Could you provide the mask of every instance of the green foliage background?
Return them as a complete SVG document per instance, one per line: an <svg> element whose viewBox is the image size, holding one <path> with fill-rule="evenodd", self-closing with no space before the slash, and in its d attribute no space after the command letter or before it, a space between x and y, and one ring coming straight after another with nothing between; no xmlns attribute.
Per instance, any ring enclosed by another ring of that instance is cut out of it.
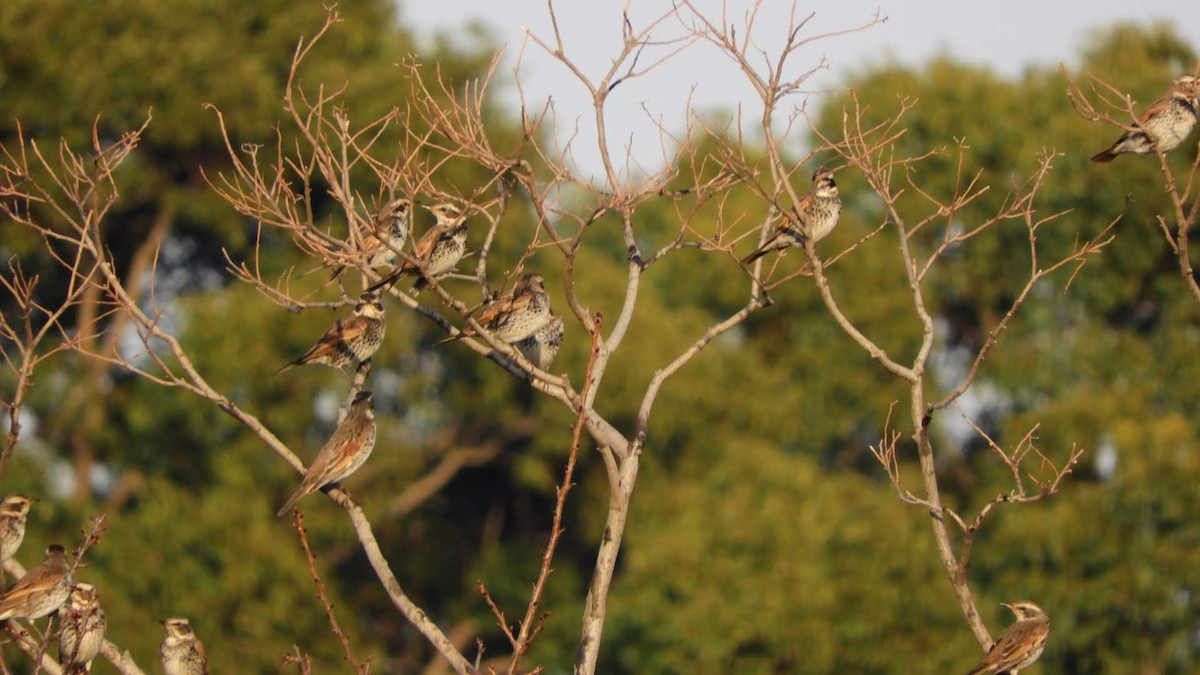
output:
<svg viewBox="0 0 1200 675"><path fill-rule="evenodd" d="M1039 234L1049 252L1098 233L1130 201L1115 242L1062 293L1065 275L1042 285L991 359L979 387L993 393L984 416L997 442L1013 443L1038 422L1038 446L1060 461L1076 443L1090 452L1060 497L993 515L976 545L970 579L994 631L1009 621L999 602L1035 598L1053 617L1052 643L1034 673L1186 673L1196 671L1200 573L1196 440L1200 379L1191 373L1198 317L1153 219L1167 207L1156 165L1134 157L1098 168L1086 159L1111 140L1112 129L1085 122L1069 107L1063 73L1037 65L1013 79L942 58L919 67L867 67L846 82L880 119L915 97L902 146L913 154L967 140L966 172L980 171L996 188L960 217L968 226L998 206L1008 184L1030 173L1043 147L1061 152L1038 206L1042 212L1072 211ZM965 671L979 655L935 557L925 512L901 505L867 450L903 390L847 339L827 316L811 283L803 277L772 294L776 303L700 356L664 389L656 410L613 594L600 668L606 673L937 673ZM0 143L13 144L18 119L26 136L86 147L96 115L101 137L114 137L154 114L147 140L119 176L124 195L108 227L109 245L124 265L157 218L169 213L171 232L161 283L176 279L171 318L204 375L308 458L332 430L327 405L346 388L341 374L316 368L272 378L269 373L316 338L333 317L318 311L287 315L221 272L220 249L245 255L255 232L204 184L228 162L208 102L220 108L238 141L267 141L280 121L283 83L296 41L319 27L325 12L313 3L117 3L13 0L0 4ZM188 614L208 649L214 672L280 672L280 657L298 643L325 673L344 668L290 525L272 515L297 478L253 436L208 405L113 370L87 381L87 366L64 355L39 372L28 411L33 423L1 488L40 497L20 559L28 565L50 541L75 542L89 514L107 510L109 530L80 575L100 587L113 639L153 671L163 616ZM505 644L474 588L481 578L510 617L520 615L536 572L570 436L570 415L460 348L431 349L431 327L391 304L389 336L371 378L379 403L381 438L371 464L351 480L405 589L444 629L466 628L498 655ZM649 376L745 296L747 282L734 265L708 265L686 251L650 271L625 348L614 360L599 406L608 419L628 426ZM315 497L303 509L342 623L379 672L417 672L434 657L422 640L389 606L339 510ZM361 121L405 104L401 61L414 44L387 1L343 6L343 19L303 72L308 83L347 84L344 105ZM949 361L974 348L1007 308L1028 267L1024 228L1000 228L959 253L933 278L931 304L946 330L938 345ZM606 488L600 459L588 450L568 509L565 540L544 604L552 616L531 657L562 673L573 658L584 592L603 524ZM892 239L884 234L829 270L834 289L857 324L895 354L911 356L919 337ZM1196 65L1195 48L1169 27L1117 26L1095 36L1079 63L1148 103L1176 73ZM939 417L941 478L950 506L970 511L1010 487L1010 477L978 444L965 442ZM390 514L390 500L450 448L507 438L497 461L463 471L439 494L402 518ZM612 315L624 286L621 250L602 234L589 251L580 291L587 303ZM859 176L838 175L848 209L822 250L838 250L876 227L882 216ZM421 57L454 82L480 76L491 53L485 39L466 53L443 45ZM664 200L637 211L638 234L652 241L670 234L675 208ZM0 251L47 270L39 243L5 222ZM930 193L950 194L955 160L952 153L925 163L918 179ZM488 179L483 171L458 166L436 178L447 191L466 194ZM557 369L580 377L588 348L573 324ZM498 147L515 146L521 132L511 111L488 111ZM286 242L267 239L264 262L271 271L300 263ZM836 135L844 99L821 100L818 126ZM560 261L543 252L530 263L557 284ZM762 212L749 192L735 190L726 206ZM515 208L501 234L531 227ZM1171 157L1180 170L1195 158L1193 143ZM1115 459L1115 471L1095 469L1100 454ZM51 275L42 287L49 300L61 290ZM907 215L922 213L916 199L901 204ZM615 236L616 223L601 221L597 232Z"/></svg>

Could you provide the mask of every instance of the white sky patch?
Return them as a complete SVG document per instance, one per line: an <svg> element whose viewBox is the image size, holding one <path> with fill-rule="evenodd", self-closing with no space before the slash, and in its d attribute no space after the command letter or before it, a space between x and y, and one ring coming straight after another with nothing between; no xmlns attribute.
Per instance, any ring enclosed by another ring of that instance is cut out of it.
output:
<svg viewBox="0 0 1200 675"><path fill-rule="evenodd" d="M1196 34L1186 28L1200 25L1200 2L1177 0L1096 0L1083 4L1014 0L1003 3L979 3L943 0L882 0L870 3L849 2L820 4L804 33L808 35L842 30L866 23L879 9L889 20L863 32L821 40L805 47L794 58L794 76L827 59L828 67L809 80L814 98L870 64L891 63L920 64L940 54L989 67L1004 75L1017 75L1032 62L1050 66L1062 60L1071 64L1093 30L1122 21L1146 24L1160 20L1174 25L1185 40ZM559 121L557 140L565 144L573 135L572 152L584 175L602 176L591 102L586 91L566 67L532 42L525 45L525 28L548 42L554 38L545 1L480 2L467 0L413 1L400 3L401 15L427 47L438 30L450 36L456 45L476 44L468 24L481 22L507 50L498 75L505 78L497 92L511 110L519 110L512 72L519 56L522 61L521 80L531 112L552 98ZM632 164L619 169L652 172L666 162L658 124L675 133L686 128L688 100L696 111L739 110L749 133L762 109L747 81L727 57L709 44L694 44L681 56L643 78L622 83L613 93L606 111L609 147L615 158L624 158L626 147L632 148ZM635 31L671 8L670 0L639 0L633 3L571 1L554 3L566 53L595 82L601 78L618 52L622 33L622 10L628 6ZM775 54L793 3L768 0L760 7L755 41L770 54ZM667 20L654 35L665 40L684 31L678 20ZM697 0L696 5L709 17L720 17L722 1ZM781 117L805 100L798 96L780 108ZM732 22L742 22L744 8L728 13ZM800 2L798 16L808 10ZM727 3L746 8L751 3ZM809 107L820 102L810 97Z"/></svg>

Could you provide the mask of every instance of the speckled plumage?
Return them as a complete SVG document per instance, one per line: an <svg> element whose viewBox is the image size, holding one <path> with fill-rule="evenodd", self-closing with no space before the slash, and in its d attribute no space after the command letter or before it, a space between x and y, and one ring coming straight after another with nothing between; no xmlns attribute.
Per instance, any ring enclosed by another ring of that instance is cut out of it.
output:
<svg viewBox="0 0 1200 675"><path fill-rule="evenodd" d="M531 335L513 345L524 357L541 370L547 370L557 356L561 348L565 333L564 321L561 317L551 314L549 318L544 325Z"/></svg>
<svg viewBox="0 0 1200 675"><path fill-rule="evenodd" d="M369 268L392 267L399 257L399 252L407 241L411 225L412 200L405 198L393 200L384 206L373 220L371 230L365 234L358 247L358 254ZM336 279L346 270L345 264L335 266L331 278Z"/></svg>
<svg viewBox="0 0 1200 675"><path fill-rule="evenodd" d="M340 368L350 365L356 365L372 357L383 342L386 332L383 305L371 294L364 294L351 316L340 319L326 332L310 350L300 357L278 369L275 375L298 365L319 364Z"/></svg>
<svg viewBox="0 0 1200 675"><path fill-rule="evenodd" d="M279 510L277 516L282 517L302 498L328 484L342 480L360 468L370 456L376 440L376 424L374 419L372 394L368 391L361 391L356 397L347 415L307 469L300 485Z"/></svg>
<svg viewBox="0 0 1200 675"><path fill-rule="evenodd" d="M1156 145L1164 153L1172 151L1184 142L1196 124L1200 105L1200 81L1190 75L1185 75L1174 80L1167 94L1150 105L1139 117L1136 124L1138 130L1125 132L1107 149L1092 157L1091 162L1108 163L1120 154L1154 154Z"/></svg>
<svg viewBox="0 0 1200 675"><path fill-rule="evenodd" d="M160 659L165 675L207 675L208 671L206 654L203 646L193 631L187 618L173 617L162 622L166 630L166 635L160 647Z"/></svg>
<svg viewBox="0 0 1200 675"><path fill-rule="evenodd" d="M839 219L842 204L836 183L831 172L824 170L819 170L813 174L813 186L800 201L794 210L794 218L782 218L769 238L753 252L742 260L742 264L749 264L768 253L784 250L793 246L801 245L806 236L811 237L814 242L823 239L835 228Z"/></svg>
<svg viewBox="0 0 1200 675"><path fill-rule="evenodd" d="M46 616L58 610L66 601L70 593L72 585L69 567L64 548L59 545L52 545L46 549L46 558L43 562L31 569L0 597L0 620L17 618L36 619Z"/></svg>
<svg viewBox="0 0 1200 675"><path fill-rule="evenodd" d="M11 559L19 549L25 535L27 515L35 501L17 493L6 496L0 504L0 563Z"/></svg>
<svg viewBox="0 0 1200 675"><path fill-rule="evenodd" d="M550 319L551 313L549 296L545 289L543 276L536 273L527 273L518 280L509 293L499 299L476 318L476 322L500 341L510 345L521 341L538 331ZM440 342L445 342L463 337L475 335L475 330L468 326L460 333Z"/></svg>
<svg viewBox="0 0 1200 675"><path fill-rule="evenodd" d="M1049 631L1049 617L1040 607L1030 602L1024 601L1005 606L1016 614L1017 620L1005 630L992 646L981 663L967 673L967 675L998 675L1002 673L1013 675L1035 662L1041 655L1048 639Z"/></svg>
<svg viewBox="0 0 1200 675"><path fill-rule="evenodd" d="M420 275L413 287L419 290L426 287L428 278L436 278L453 270L458 264L466 252L467 224L464 214L458 206L446 203L427 208L437 217L437 224L425 233L415 245L413 256L420 264L420 268L407 260L395 271L367 289L374 292L394 284L403 276Z"/></svg>
<svg viewBox="0 0 1200 675"><path fill-rule="evenodd" d="M61 612L62 631L59 640L59 659L62 666L64 675L77 675L91 672L91 664L104 641L107 624L105 612L99 605L97 591L91 584L79 582L72 589L69 600Z"/></svg>

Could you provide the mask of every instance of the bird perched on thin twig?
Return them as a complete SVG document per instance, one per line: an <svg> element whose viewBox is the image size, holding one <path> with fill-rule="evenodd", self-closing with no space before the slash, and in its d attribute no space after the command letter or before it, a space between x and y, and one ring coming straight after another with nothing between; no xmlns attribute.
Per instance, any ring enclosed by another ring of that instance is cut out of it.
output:
<svg viewBox="0 0 1200 675"><path fill-rule="evenodd" d="M437 223L418 240L414 247L414 259L420 263L419 267L410 261L406 261L396 270L369 288L368 291L376 291L381 288L389 287L405 276L420 275L412 288L419 291L426 287L430 278L436 278L453 270L461 260L466 251L467 223L464 213L458 206L448 203L443 203L426 208L437 217Z"/></svg>
<svg viewBox="0 0 1200 675"><path fill-rule="evenodd" d="M79 582L73 587L67 604L61 612L62 631L59 640L59 658L65 675L74 675L91 672L91 663L99 651L103 643L107 625L105 611L99 606L98 593L94 586L85 582Z"/></svg>
<svg viewBox="0 0 1200 675"><path fill-rule="evenodd" d="M360 255L369 268L390 267L394 265L399 256L399 252L407 241L411 223L412 200L405 198L391 200L375 217L372 231L368 232L360 246ZM345 270L347 265L339 265L334 268L332 278L338 278Z"/></svg>
<svg viewBox="0 0 1200 675"><path fill-rule="evenodd" d="M160 659L166 675L207 675L208 671L206 654L203 645L196 636L187 618L181 617L173 617L161 621L167 631L160 648Z"/></svg>
<svg viewBox="0 0 1200 675"><path fill-rule="evenodd" d="M1151 104L1137 119L1136 130L1123 133L1109 148L1092 157L1091 162L1104 163L1112 161L1120 154L1153 154L1156 146L1164 153L1170 152L1182 144L1196 124L1200 107L1200 80L1189 74L1175 79L1166 95Z"/></svg>
<svg viewBox="0 0 1200 675"><path fill-rule="evenodd" d="M36 501L19 494L12 494L6 496L0 504L0 563L7 561L13 557L19 548L24 538L28 511Z"/></svg>
<svg viewBox="0 0 1200 675"><path fill-rule="evenodd" d="M981 663L967 673L967 675L998 675L1002 673L1013 675L1032 664L1041 656L1049 635L1049 619L1047 613L1032 602L1022 601L1011 605L1005 604L1016 616L1017 620L1005 630L992 646Z"/></svg>
<svg viewBox="0 0 1200 675"><path fill-rule="evenodd" d="M476 319L477 323L494 336L497 340L509 344L517 343L533 334L549 321L551 315L549 294L546 292L542 275L535 273L526 273L520 278L507 295L502 297L490 306ZM475 335L475 330L468 326L459 333L435 344L441 344L464 337Z"/></svg>
<svg viewBox="0 0 1200 675"><path fill-rule="evenodd" d="M528 360L539 369L544 370L548 369L559 353L564 337L565 329L563 319L552 313L544 325L531 335L518 342L513 346Z"/></svg>
<svg viewBox="0 0 1200 675"><path fill-rule="evenodd" d="M16 618L35 619L46 616L58 610L66 602L71 590L72 583L64 547L56 544L47 547L45 560L31 569L0 597L0 621Z"/></svg>
<svg viewBox="0 0 1200 675"><path fill-rule="evenodd" d="M748 264L773 251L781 251L793 246L802 244L806 237L811 237L814 242L822 239L834 229L840 216L841 202L837 186L832 173L827 170L819 170L813 173L813 185L809 192L804 195L794 209L794 218L784 218L779 221L772 235L757 249L742 260L742 264Z"/></svg>
<svg viewBox="0 0 1200 675"><path fill-rule="evenodd" d="M306 471L299 487L278 511L277 516L281 517L291 509L299 499L327 485L344 479L363 465L372 452L376 438L376 425L374 417L372 392L362 390L356 396L345 418L322 448Z"/></svg>
<svg viewBox="0 0 1200 675"><path fill-rule="evenodd" d="M274 374L278 374L296 366L313 363L327 365L340 369L347 365L362 363L371 357L382 344L386 331L383 306L373 293L364 293L350 316L339 319L317 342L313 347L302 356L278 369Z"/></svg>

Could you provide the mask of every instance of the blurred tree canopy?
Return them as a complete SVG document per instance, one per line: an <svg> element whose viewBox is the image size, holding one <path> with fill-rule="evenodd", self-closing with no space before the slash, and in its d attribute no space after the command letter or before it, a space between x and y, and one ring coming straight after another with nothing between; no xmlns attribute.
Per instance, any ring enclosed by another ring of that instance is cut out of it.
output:
<svg viewBox="0 0 1200 675"><path fill-rule="evenodd" d="M919 100L906 119L906 151L948 150L923 165L919 181L930 193L948 194L955 179L955 138L965 138L965 174L981 171L994 190L960 215L965 225L1000 204L1008 184L1029 172L1043 147L1060 152L1039 210L1070 212L1038 234L1048 246L1068 248L1124 212L1115 243L1062 290L1067 273L1039 290L987 363L975 412L999 443L1014 442L1038 421L1037 443L1053 455L1077 443L1096 461L1048 502L1004 510L982 533L973 558L973 585L994 629L1009 622L998 603L1033 597L1052 615L1052 641L1035 672L1194 672L1200 623L1200 526L1195 524L1199 387L1187 364L1196 341L1197 316L1153 217L1167 209L1156 164L1136 157L1097 167L1087 158L1112 140L1113 129L1087 123L1071 109L1062 72L1037 66L1013 80L944 57L919 67L881 66L858 72L846 83L882 120L906 97ZM772 293L775 302L669 382L660 397L614 591L602 662L611 673L940 673L965 669L979 657L938 568L924 511L901 505L869 452L900 389L831 322L811 284L804 277ZM169 307L185 345L209 379L310 458L330 432L344 376L321 369L268 377L328 327L333 313L287 314L223 275L221 249L244 254L257 231L211 192L204 180L229 167L210 103L221 110L237 142L272 142L296 39L319 28L325 11L310 3L111 3L8 1L0 4L0 143L10 144L20 128L49 147L59 136L83 146L93 131L112 138L154 114L146 141L120 177L123 198L110 218L108 239L129 266L158 221L170 232L158 283L182 270ZM161 635L153 621L176 613L190 616L216 672L276 672L293 643L313 654L316 672L335 671L341 663L292 528L272 515L297 478L234 422L184 395L102 368L80 396L79 364L64 356L39 374L29 412L34 420L3 488L40 497L21 558L29 565L50 541L72 542L88 514L107 508L109 530L79 576L99 586L113 638L153 671ZM438 335L414 315L389 304L389 334L372 374L382 434L370 464L351 480L406 591L449 632L459 626L496 646L504 641L474 587L481 578L502 607L523 602L548 532L555 488L570 441L570 415L486 362L454 347L429 349ZM684 254L652 269L628 341L607 377L604 405L613 422L633 419L644 381L745 293L718 270L689 265ZM342 7L343 19L303 72L309 86L346 87L343 100L356 119L370 119L405 103L402 62L415 45L388 2L373 0ZM1023 225L986 234L935 274L931 305L952 336L937 346L948 389L961 375L962 357L1005 312L1029 263ZM418 634L394 613L335 511L315 497L304 513L343 624L381 672L418 672L432 655ZM531 658L546 664L570 664L605 501L602 463L586 452L567 514L563 548L543 604L553 615ZM919 338L900 268L888 241L877 237L828 272L856 323L890 349L912 351ZM1101 75L1146 104L1197 57L1192 45L1168 27L1118 26L1095 35L1075 70ZM942 412L942 483L950 504L979 506L1002 489L1007 476ZM496 460L462 470L435 496L407 512L392 501L448 451L500 441ZM822 252L839 250L877 226L884 216L851 170L838 176L847 208ZM623 285L624 259L598 243L581 296L611 315ZM454 82L482 76L491 54L486 41L466 53L442 44L425 57ZM637 210L639 237L663 237L680 201L665 199ZM487 173L457 164L438 178L443 189L466 195L487 180ZM569 330L557 371L582 372L588 346ZM826 134L838 133L844 98L824 99L813 122ZM521 126L501 110L489 117L500 146L517 144ZM39 248L5 227L0 252L26 258ZM264 264L278 270L303 263L268 240ZM1170 158L1181 169L1195 159L1192 142ZM535 257L557 294L556 269ZM504 227L530 227L514 214Z"/></svg>

